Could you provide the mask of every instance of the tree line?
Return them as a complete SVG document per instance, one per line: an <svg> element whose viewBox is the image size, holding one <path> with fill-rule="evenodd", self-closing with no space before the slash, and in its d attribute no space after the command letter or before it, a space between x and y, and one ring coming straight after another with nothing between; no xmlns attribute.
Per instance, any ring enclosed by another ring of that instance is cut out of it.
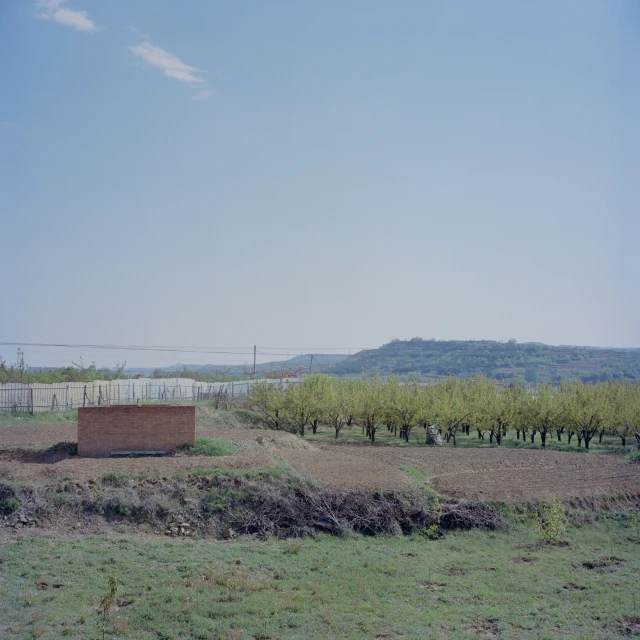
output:
<svg viewBox="0 0 640 640"><path fill-rule="evenodd" d="M508 433L515 433L518 440L535 442L537 435L543 448L551 437L571 443L574 438L578 445L587 448L595 437L600 441L605 434L615 434L625 447L628 438L634 438L640 449L640 384L614 381L593 384L575 380L564 381L558 389L547 383L528 389L518 385L501 389L495 381L479 376L472 378L450 378L438 383L426 385L409 384L401 385L391 376L385 383L377 377L371 380L333 378L326 375L314 375L292 386L257 383L253 388L250 400L276 430L291 422L302 437L309 428L315 434L320 424L329 425L338 439L342 428L357 425L371 442L375 442L377 431L381 428L408 442L414 429L436 424L445 440L456 446L456 435L476 433L479 439L500 445Z"/></svg>

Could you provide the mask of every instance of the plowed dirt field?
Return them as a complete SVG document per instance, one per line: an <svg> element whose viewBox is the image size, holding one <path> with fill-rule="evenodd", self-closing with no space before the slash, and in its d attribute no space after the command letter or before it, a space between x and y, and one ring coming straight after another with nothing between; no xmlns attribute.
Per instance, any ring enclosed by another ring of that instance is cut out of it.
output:
<svg viewBox="0 0 640 640"><path fill-rule="evenodd" d="M117 459L85 459L72 456L51 462L45 459L39 462L10 449L14 447L41 447L61 442L75 442L78 428L72 424L0 426L0 476L21 480L66 477L81 478L98 477L114 471L132 474L146 473L165 475L196 469L265 469L276 463L276 455L287 461L295 470L333 488L348 490L388 490L409 488L413 484L400 467L406 465L416 468L429 476L433 485L438 491L455 497L484 500L516 500L549 498L587 498L624 491L640 496L640 465L624 464L614 455L500 448L400 447L307 442L285 433L254 429L198 427L196 436L217 438L235 442L239 451L232 456Z"/></svg>

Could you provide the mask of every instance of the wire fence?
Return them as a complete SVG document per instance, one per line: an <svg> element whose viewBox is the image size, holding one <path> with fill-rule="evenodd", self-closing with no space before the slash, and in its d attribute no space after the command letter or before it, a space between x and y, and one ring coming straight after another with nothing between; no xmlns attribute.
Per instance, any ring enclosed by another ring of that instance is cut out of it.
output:
<svg viewBox="0 0 640 640"><path fill-rule="evenodd" d="M208 383L186 378L156 379L150 378L139 378L127 380L99 381L84 383L34 384L10 383L0 384L0 412L27 413L70 410L85 406L105 406L127 404L160 402L171 403L196 402L200 400L228 401L249 393L255 383L282 384L286 386L299 382L298 378L284 380L274 379Z"/></svg>

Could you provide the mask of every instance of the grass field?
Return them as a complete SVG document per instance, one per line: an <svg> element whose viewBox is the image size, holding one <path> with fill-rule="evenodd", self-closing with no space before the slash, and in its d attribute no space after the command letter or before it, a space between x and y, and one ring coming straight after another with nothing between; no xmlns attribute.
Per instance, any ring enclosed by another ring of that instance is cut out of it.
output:
<svg viewBox="0 0 640 640"><path fill-rule="evenodd" d="M241 539L224 542L141 539L124 534L112 537L24 537L1 546L0 557L0 634L4 639L101 638L99 603L108 591L108 578L118 579L117 603L106 624L106 637L139 639L374 638L605 638L626 637L635 630L633 616L640 616L638 577L640 570L640 539L636 520L625 516L569 527L561 545L544 546L532 521L522 522L509 533L470 531L431 541L421 536L347 539L326 536L289 541Z"/></svg>

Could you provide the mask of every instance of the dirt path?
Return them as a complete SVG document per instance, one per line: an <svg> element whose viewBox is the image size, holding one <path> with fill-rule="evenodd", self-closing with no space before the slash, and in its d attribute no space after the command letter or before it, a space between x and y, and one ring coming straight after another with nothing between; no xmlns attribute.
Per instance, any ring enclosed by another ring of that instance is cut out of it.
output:
<svg viewBox="0 0 640 640"><path fill-rule="evenodd" d="M540 450L402 447L359 445L307 442L285 433L236 427L226 428L198 425L197 436L218 438L236 443L240 450L233 456L118 459L85 459L73 457L49 464L26 462L0 457L0 476L23 480L70 477L79 478L97 478L109 472L164 475L197 469L266 469L275 463L275 455L282 457L297 471L333 488L345 490L389 490L410 488L412 483L400 467L404 465L412 466L429 476L437 491L456 497L483 500L494 499L498 500L588 497L625 491L640 496L640 465L624 464L614 455L544 451ZM77 441L77 426L72 424L35 425L0 426L0 447L40 446Z"/></svg>

